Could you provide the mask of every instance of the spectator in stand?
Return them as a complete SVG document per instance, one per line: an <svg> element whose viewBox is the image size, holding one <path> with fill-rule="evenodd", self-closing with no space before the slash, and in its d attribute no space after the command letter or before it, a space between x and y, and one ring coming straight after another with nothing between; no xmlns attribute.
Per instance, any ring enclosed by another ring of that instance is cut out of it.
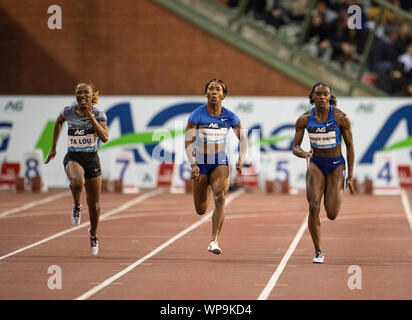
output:
<svg viewBox="0 0 412 320"><path fill-rule="evenodd" d="M252 2L253 16L256 20L264 20L266 17L266 0L249 0Z"/></svg>
<svg viewBox="0 0 412 320"><path fill-rule="evenodd" d="M325 23L327 24L331 23L336 20L338 15L337 13L338 12L333 10L328 7L328 0L322 0L318 2L316 6L316 11L321 14L324 18Z"/></svg>
<svg viewBox="0 0 412 320"><path fill-rule="evenodd" d="M267 12L266 19L266 23L275 27L276 29L283 25L286 25L291 23L291 19L290 19L287 11L281 4L281 0L273 0L273 4L271 9Z"/></svg>
<svg viewBox="0 0 412 320"><path fill-rule="evenodd" d="M239 0L228 0L227 5L230 7L234 8L238 6L239 4Z"/></svg>
<svg viewBox="0 0 412 320"><path fill-rule="evenodd" d="M392 67L388 69L384 72L378 73L376 80L376 87L390 95L397 96L403 95L403 89L405 84L405 80L401 71L401 64L395 62Z"/></svg>
<svg viewBox="0 0 412 320"><path fill-rule="evenodd" d="M410 43L407 48L407 51L403 54L399 56L398 61L402 63L404 68L403 67L404 72L407 72L412 71L412 43Z"/></svg>
<svg viewBox="0 0 412 320"><path fill-rule="evenodd" d="M289 16L293 22L302 22L304 19L310 4L310 0L294 0L296 1L291 1L287 2L287 5L289 5L288 12L289 12Z"/></svg>
<svg viewBox="0 0 412 320"><path fill-rule="evenodd" d="M248 0L245 11L245 15L252 11L252 16L257 20L262 20L266 18L266 0ZM233 8L239 6L240 2L240 0L228 0L228 1L227 5Z"/></svg>
<svg viewBox="0 0 412 320"><path fill-rule="evenodd" d="M327 38L328 38L328 32L327 27L324 21L324 17L320 12L315 11L314 15L312 16L312 20L307 33L304 40L305 46L306 48L312 55L321 57L325 60L329 60L332 52L332 48L330 42Z"/></svg>
<svg viewBox="0 0 412 320"><path fill-rule="evenodd" d="M408 88L412 82L412 43L408 45L406 52L399 56L397 60L393 61L392 66L383 72L378 73L376 83L376 87L391 95L400 96L404 95L408 95Z"/></svg>
<svg viewBox="0 0 412 320"><path fill-rule="evenodd" d="M385 28L385 33L383 39L379 38L375 38L375 43L371 52L369 59L369 70L372 72L383 73L392 68L394 63L398 57L397 53L396 42L398 38L398 31L396 27L388 24Z"/></svg>
<svg viewBox="0 0 412 320"><path fill-rule="evenodd" d="M363 51L368 32L368 28L363 28L359 30L353 30L348 28L348 20L347 7L342 6L338 14L338 18L327 26L328 34L327 38L333 50L332 60L337 60L343 68L349 62L353 63L358 61L358 57Z"/></svg>
<svg viewBox="0 0 412 320"><path fill-rule="evenodd" d="M399 3L400 1L400 6L403 10L407 11L411 11L412 9L412 1L410 0L400 0Z"/></svg>
<svg viewBox="0 0 412 320"><path fill-rule="evenodd" d="M405 79L406 84L412 84L412 41L407 47L407 51L403 54L398 57L398 62L401 64L402 68L401 70Z"/></svg>
<svg viewBox="0 0 412 320"><path fill-rule="evenodd" d="M412 83L410 84L408 84L405 89L405 92L404 92L406 96L412 96Z"/></svg>
<svg viewBox="0 0 412 320"><path fill-rule="evenodd" d="M411 27L409 23L405 21L403 22L402 22L399 28L398 37L397 42L396 40L397 54L399 55L404 54L407 50L408 44L412 43L412 38Z"/></svg>
<svg viewBox="0 0 412 320"><path fill-rule="evenodd" d="M394 14L392 10L388 8L385 8L383 12L382 23L384 25L391 24L395 24L399 22L399 19L396 14ZM374 20L379 13L380 9L380 5L375 2L371 2L373 3L369 10L367 14L369 20ZM398 7L400 7L400 5L399 0L388 0L388 2Z"/></svg>

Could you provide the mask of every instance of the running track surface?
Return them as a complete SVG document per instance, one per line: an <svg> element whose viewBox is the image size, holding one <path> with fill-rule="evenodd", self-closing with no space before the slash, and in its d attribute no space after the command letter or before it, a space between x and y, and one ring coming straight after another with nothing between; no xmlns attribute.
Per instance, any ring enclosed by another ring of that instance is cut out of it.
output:
<svg viewBox="0 0 412 320"><path fill-rule="evenodd" d="M202 218L195 213L191 194L171 194L166 190L145 190L138 194L103 193L101 199L102 216L106 214L99 227L100 251L98 256L89 255L88 220L84 193L82 197L82 224L75 228L71 225L70 215L72 202L68 189L52 189L48 192L36 194L28 193L17 194L11 191L0 191L0 299L30 299L53 300L64 299L183 300L329 299L410 299L412 295L412 234L410 212L412 192L394 196L345 195L341 212L335 221L328 220L322 206L321 213L321 245L325 255L325 264L312 264L313 246L306 224L307 204L304 193L292 196L239 191L230 195L231 199L226 208L226 217L219 243L223 251L220 256L207 252L211 231L211 217ZM60 266L62 289L50 289L48 283L55 272L48 272L50 266ZM360 276L361 288L350 289L348 285L355 274L348 270L352 266L358 266L356 275ZM209 210L214 209L212 200Z"/></svg>

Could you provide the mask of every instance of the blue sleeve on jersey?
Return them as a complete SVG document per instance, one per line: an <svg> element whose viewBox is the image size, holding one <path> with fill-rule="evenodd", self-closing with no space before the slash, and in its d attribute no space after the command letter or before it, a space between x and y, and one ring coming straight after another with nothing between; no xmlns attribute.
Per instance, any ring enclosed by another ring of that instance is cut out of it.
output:
<svg viewBox="0 0 412 320"><path fill-rule="evenodd" d="M233 128L239 125L240 124L240 120L238 116L237 115L233 113L233 119L231 125L232 129Z"/></svg>
<svg viewBox="0 0 412 320"><path fill-rule="evenodd" d="M188 121L196 125L199 124L200 120L200 114L201 113L197 112L197 109L193 111L190 115Z"/></svg>

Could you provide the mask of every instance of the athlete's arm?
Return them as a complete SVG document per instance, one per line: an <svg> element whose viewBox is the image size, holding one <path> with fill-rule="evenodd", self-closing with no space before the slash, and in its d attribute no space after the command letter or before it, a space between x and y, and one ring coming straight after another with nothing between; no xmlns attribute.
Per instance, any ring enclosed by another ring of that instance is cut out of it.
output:
<svg viewBox="0 0 412 320"><path fill-rule="evenodd" d="M194 152L193 147L193 143L196 137L196 131L197 125L194 124L190 122L188 122L186 127L185 138L185 148L186 154L192 169L192 179L196 179L198 177L199 173L199 168L196 163L195 160Z"/></svg>
<svg viewBox="0 0 412 320"><path fill-rule="evenodd" d="M239 158L236 164L236 169L241 173L243 167L243 163L246 156L247 152L248 143L245 131L242 127L241 123L240 123L235 127L233 128L239 140Z"/></svg>
<svg viewBox="0 0 412 320"><path fill-rule="evenodd" d="M106 121L97 121L92 111L93 107L89 106L87 109L87 116L88 116L93 127L93 128L102 142L107 142L109 138L109 132L108 128L107 123Z"/></svg>
<svg viewBox="0 0 412 320"><path fill-rule="evenodd" d="M304 151L301 147L301 145L304 135L305 129L307 125L309 118L308 120L308 115L304 114L298 118L295 125L295 133L292 152L296 156L300 158L310 158L312 154L312 152L308 152Z"/></svg>
<svg viewBox="0 0 412 320"><path fill-rule="evenodd" d="M345 114L344 116L339 122L340 128L346 147L347 152L348 174L346 180L346 185L349 189L352 194L355 194L355 189L353 183L353 179L354 157L355 159L354 151L354 147L352 133L349 119Z"/></svg>
<svg viewBox="0 0 412 320"><path fill-rule="evenodd" d="M59 115L54 126L53 135L53 139L51 148L48 154L47 158L44 163L46 164L55 157L58 140L62 129L62 126L65 120L63 116L61 115Z"/></svg>
<svg viewBox="0 0 412 320"><path fill-rule="evenodd" d="M93 119L91 117L90 119L93 127L99 137L101 141L105 143L108 141L109 137L109 130L106 121L97 121L94 116Z"/></svg>

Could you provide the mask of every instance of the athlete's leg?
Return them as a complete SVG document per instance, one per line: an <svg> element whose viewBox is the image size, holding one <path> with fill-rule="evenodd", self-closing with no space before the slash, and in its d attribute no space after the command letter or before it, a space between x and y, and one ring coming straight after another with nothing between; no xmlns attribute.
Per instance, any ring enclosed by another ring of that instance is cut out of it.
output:
<svg viewBox="0 0 412 320"><path fill-rule="evenodd" d="M86 179L85 184L87 203L89 211L90 223L90 233L92 236L96 236L97 232L100 214L101 211L99 203L100 199L101 183L101 176L90 178Z"/></svg>
<svg viewBox="0 0 412 320"><path fill-rule="evenodd" d="M325 179L323 174L316 164L311 162L307 170L306 175L306 191L307 199L309 206L308 226L312 239L315 248L315 252L321 252L320 243L320 220L319 216L321 199L325 189Z"/></svg>
<svg viewBox="0 0 412 320"><path fill-rule="evenodd" d="M225 199L229 188L230 178L229 173L229 169L227 165L220 165L215 168L210 175L210 183L213 193L214 197L215 207L212 218L212 237L211 241L217 241L219 234L220 234L224 219L224 213Z"/></svg>
<svg viewBox="0 0 412 320"><path fill-rule="evenodd" d="M70 183L70 189L73 197L74 205L79 206L80 204L80 198L83 187L85 183L84 173L84 169L81 165L74 161L69 161L66 168L66 173L69 179Z"/></svg>
<svg viewBox="0 0 412 320"><path fill-rule="evenodd" d="M192 180L193 182L193 195L194 203L197 214L202 215L206 212L210 201L211 188L209 184L209 175L200 174L197 178Z"/></svg>
<svg viewBox="0 0 412 320"><path fill-rule="evenodd" d="M327 216L330 220L335 220L340 210L342 202L344 190L344 179L343 172L345 169L345 165L335 168L332 172L327 175L326 180L326 184L324 196L324 203L325 209Z"/></svg>

